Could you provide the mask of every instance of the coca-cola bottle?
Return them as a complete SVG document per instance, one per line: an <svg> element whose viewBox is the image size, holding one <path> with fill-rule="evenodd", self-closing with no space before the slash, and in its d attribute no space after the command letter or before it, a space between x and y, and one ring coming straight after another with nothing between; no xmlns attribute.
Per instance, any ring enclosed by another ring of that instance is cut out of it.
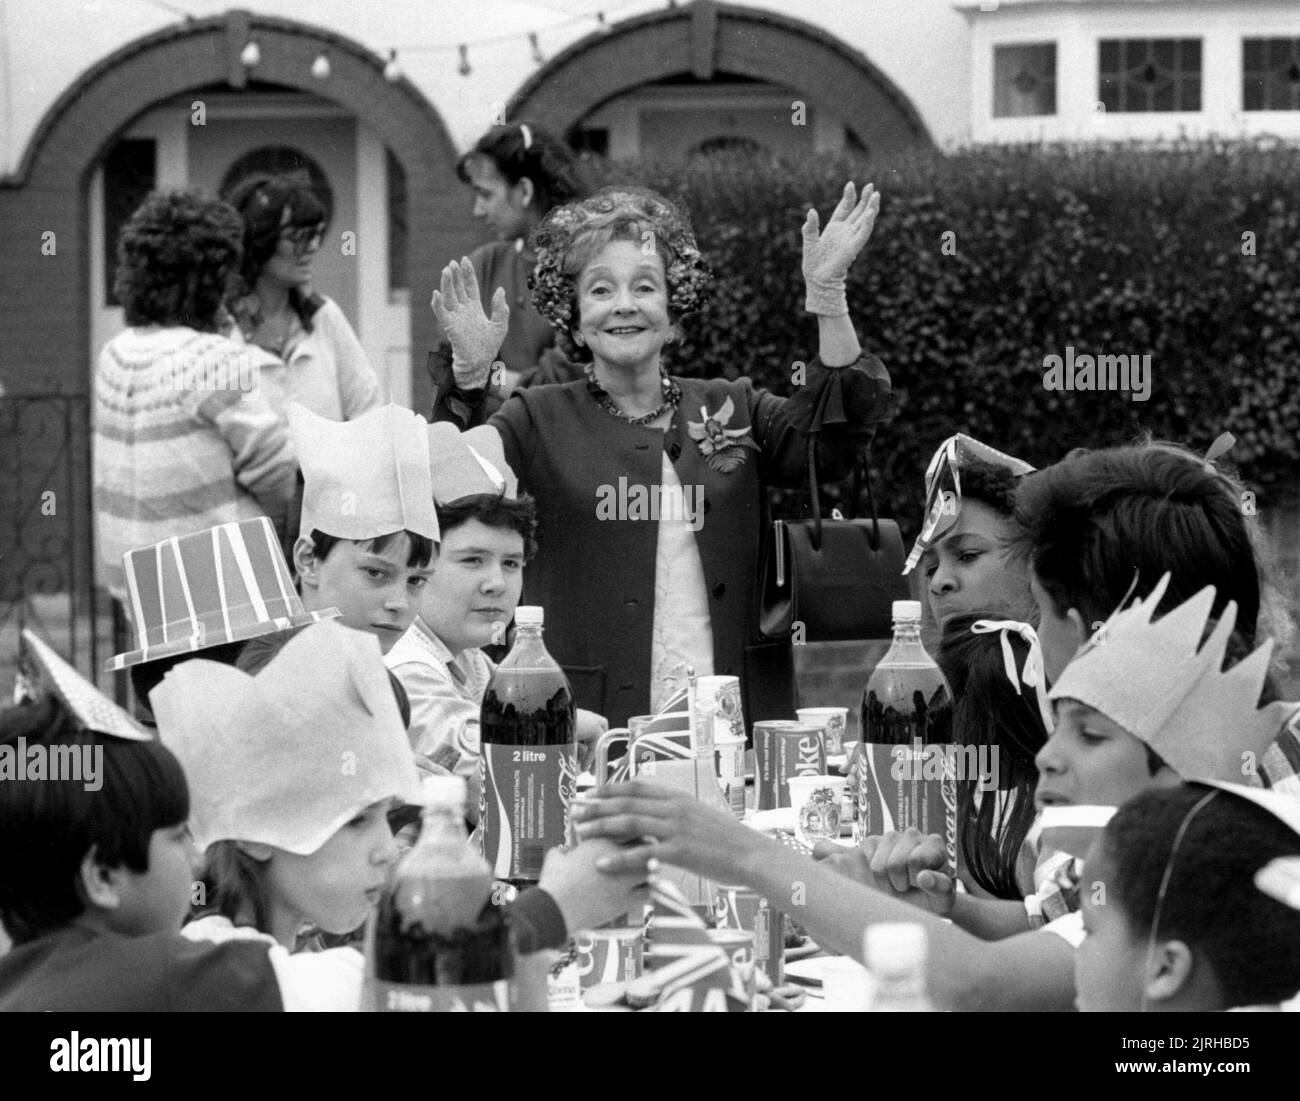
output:
<svg viewBox="0 0 1300 1101"><path fill-rule="evenodd" d="M857 818L854 829L859 838L912 827L945 837L951 872L955 870L956 842L956 789L951 742L952 693L946 679L920 640L921 604L916 600L893 601L894 636L892 644L869 678L861 704L861 743L857 766Z"/></svg>
<svg viewBox="0 0 1300 1101"><path fill-rule="evenodd" d="M516 643L490 679L481 705L480 812L479 838L482 852L496 878L519 888L538 881L546 852L565 843L567 818L576 783L576 730L574 701L568 679L543 645L543 609L535 606L519 606L515 612Z"/></svg>
<svg viewBox="0 0 1300 1101"><path fill-rule="evenodd" d="M382 1012L471 1010L504 1011L510 1007L514 959L505 911L488 903L492 884L488 866L469 844L464 819L466 787L463 777L431 775L422 781L425 803L419 840L399 864L370 922L367 939L367 1008Z"/></svg>

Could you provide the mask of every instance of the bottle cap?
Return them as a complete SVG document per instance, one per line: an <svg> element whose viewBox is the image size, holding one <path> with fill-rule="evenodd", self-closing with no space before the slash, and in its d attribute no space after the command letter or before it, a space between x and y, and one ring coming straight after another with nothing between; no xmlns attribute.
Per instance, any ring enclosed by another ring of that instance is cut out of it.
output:
<svg viewBox="0 0 1300 1101"><path fill-rule="evenodd" d="M544 609L540 606L534 606L518 605L515 610L515 622L518 627L539 627L544 625Z"/></svg>
<svg viewBox="0 0 1300 1101"><path fill-rule="evenodd" d="M919 621L922 617L922 607L920 601L912 600L894 600L892 604L892 619L897 620L912 620Z"/></svg>
<svg viewBox="0 0 1300 1101"><path fill-rule="evenodd" d="M868 967L874 972L886 975L908 973L923 967L927 956L927 943L925 927L917 923L881 923L868 926L864 933L864 954Z"/></svg>
<svg viewBox="0 0 1300 1101"><path fill-rule="evenodd" d="M426 808L451 806L463 810L467 800L467 785L464 777L456 775L426 775L420 780L421 803Z"/></svg>

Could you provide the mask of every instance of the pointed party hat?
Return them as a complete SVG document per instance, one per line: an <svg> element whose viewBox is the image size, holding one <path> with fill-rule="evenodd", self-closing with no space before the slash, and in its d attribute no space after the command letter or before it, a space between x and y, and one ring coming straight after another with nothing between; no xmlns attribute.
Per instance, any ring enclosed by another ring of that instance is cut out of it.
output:
<svg viewBox="0 0 1300 1101"><path fill-rule="evenodd" d="M1049 693L1051 700L1071 699L1092 707L1144 742L1184 778L1237 781L1249 773L1275 739L1284 723L1300 711L1300 703L1278 701L1261 708L1256 706L1267 675L1272 646L1271 639L1226 672L1222 671L1227 643L1235 625L1236 603L1228 603L1208 640L1200 645L1214 605L1215 589L1209 586L1159 619L1152 620L1171 579L1166 573L1148 596L1113 614L1066 668Z"/></svg>
<svg viewBox="0 0 1300 1101"><path fill-rule="evenodd" d="M502 496L509 501L518 498L518 482L514 472L507 463L500 435L495 427L484 425L461 432L453 425L443 421L428 425L428 442L431 480L434 498L438 504L447 505L466 496L484 494Z"/></svg>
<svg viewBox="0 0 1300 1101"><path fill-rule="evenodd" d="M960 510L962 496L960 470L963 465L975 460L1006 469L1017 478L1036 470L1031 464L1002 452L960 432L945 440L932 456L926 472L926 515L922 529L909 554L903 572L905 576L915 567L925 550L955 524Z"/></svg>
<svg viewBox="0 0 1300 1101"><path fill-rule="evenodd" d="M111 737L132 741L153 741L153 737L124 710L102 693L30 630L22 631L19 661L27 694L34 689L47 691L57 697L83 729Z"/></svg>

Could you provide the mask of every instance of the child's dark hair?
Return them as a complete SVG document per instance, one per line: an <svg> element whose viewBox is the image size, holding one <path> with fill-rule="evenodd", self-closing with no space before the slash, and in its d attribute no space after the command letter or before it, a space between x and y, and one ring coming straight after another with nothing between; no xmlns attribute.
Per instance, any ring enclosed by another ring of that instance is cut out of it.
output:
<svg viewBox="0 0 1300 1101"><path fill-rule="evenodd" d="M377 554L385 554L404 533L409 541L409 550L405 567L412 569L423 569L428 567L433 557L434 542L427 537L410 531L392 533L369 540L357 541L364 551ZM323 562L337 544L343 541L340 537L327 534L314 528L310 534L315 557Z"/></svg>
<svg viewBox="0 0 1300 1101"><path fill-rule="evenodd" d="M1237 628L1247 640L1255 640L1261 605L1260 565L1239 505L1223 477L1193 456L1163 445L1148 444L1077 453L1024 479L1017 493L1016 520L1021 530L1020 546L1030 554L1035 575L1060 615L1077 608L1087 625L1107 619L1131 590L1135 596L1146 596L1167 571L1173 575L1158 610L1170 611L1206 586L1216 586L1215 616L1231 601L1237 602Z"/></svg>
<svg viewBox="0 0 1300 1101"><path fill-rule="evenodd" d="M509 184L513 185L526 178L532 182L534 190L533 206L538 216L543 216L556 206L585 197L589 192L582 178L573 152L545 129L528 124L511 124L491 128L457 163L457 174L464 183L471 183L469 164L475 157L487 157Z"/></svg>
<svg viewBox="0 0 1300 1101"><path fill-rule="evenodd" d="M969 460L960 466L962 500L976 500L986 504L1001 516L1007 518L1014 517L1017 488L1021 480L1007 469L981 460Z"/></svg>
<svg viewBox="0 0 1300 1101"><path fill-rule="evenodd" d="M489 527L508 528L523 536L526 560L531 559L538 549L535 536L537 524L535 502L531 496L524 494L513 500L494 494L475 494L458 499L449 505L437 505L437 513L442 536L473 519Z"/></svg>
<svg viewBox="0 0 1300 1101"><path fill-rule="evenodd" d="M0 783L0 920L16 945L43 937L75 919L86 907L78 886L79 869L92 848L97 862L110 867L124 866L136 873L148 871L150 838L155 830L179 826L189 818L189 792L180 763L160 741L126 741L83 730L58 699L47 697L0 711L0 744L12 744L22 737L29 748L35 745L103 749L99 790L87 791L84 780L13 780Z"/></svg>
<svg viewBox="0 0 1300 1101"><path fill-rule="evenodd" d="M187 326L201 332L217 332L224 300L242 260L242 224L232 207L197 190L167 190L150 192L122 229L118 240L114 293L123 306L128 326Z"/></svg>
<svg viewBox="0 0 1300 1101"><path fill-rule="evenodd" d="M1274 858L1300 855L1300 837L1272 814L1238 796L1219 791L1188 820L1189 812L1213 789L1195 783L1147 791L1123 805L1107 825L1101 841L1101 853L1108 867L1108 903L1119 907L1133 935L1144 938L1152 935L1161 883L1173 858L1155 932L1158 940L1181 939L1210 967L1224 995L1224 1007L1274 1003L1288 999L1300 991L1300 913L1258 891L1253 875ZM1180 829L1184 831L1175 854L1174 845Z"/></svg>
<svg viewBox="0 0 1300 1101"><path fill-rule="evenodd" d="M203 884L205 904L196 908L194 916L221 915L237 925L250 925L264 933L271 933L270 906L264 876L266 864L253 858L233 840L220 840L209 845L204 854Z"/></svg>
<svg viewBox="0 0 1300 1101"><path fill-rule="evenodd" d="M324 233L329 214L309 184L292 177L259 173L243 179L230 193L227 200L243 220L243 258L238 279L232 289L232 298L252 292L264 268L277 251L282 233L285 229L314 229ZM288 299L308 332L312 327L311 318L320 303L304 295L296 288L291 288ZM289 221L284 223L284 211L288 209Z"/></svg>
<svg viewBox="0 0 1300 1101"><path fill-rule="evenodd" d="M953 720L954 740L961 746L996 746L994 790L979 789L980 777L964 776L957 782L959 845L975 883L996 897L1019 901L1024 895L1015 878L1017 858L1035 816L1034 797L1038 775L1035 756L1047 738L1034 690L1021 685L1020 694L1008 680L1003 663L1000 632L977 634L970 627L978 619L999 617L976 614L953 617L946 625L936 658L952 689L954 699ZM1029 646L1014 632L1009 637L1017 669L1023 668Z"/></svg>

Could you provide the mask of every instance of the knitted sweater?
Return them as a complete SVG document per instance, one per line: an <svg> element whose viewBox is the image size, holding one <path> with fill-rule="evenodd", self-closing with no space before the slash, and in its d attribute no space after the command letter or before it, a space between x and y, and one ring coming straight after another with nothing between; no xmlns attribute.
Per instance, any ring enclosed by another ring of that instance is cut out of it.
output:
<svg viewBox="0 0 1300 1101"><path fill-rule="evenodd" d="M297 466L285 426L260 393L258 368L250 350L218 335L201 333L186 327L126 329L104 347L96 371L92 462L99 580L119 601L127 598L122 557L129 550L226 522L266 515L282 530L294 489Z"/></svg>

